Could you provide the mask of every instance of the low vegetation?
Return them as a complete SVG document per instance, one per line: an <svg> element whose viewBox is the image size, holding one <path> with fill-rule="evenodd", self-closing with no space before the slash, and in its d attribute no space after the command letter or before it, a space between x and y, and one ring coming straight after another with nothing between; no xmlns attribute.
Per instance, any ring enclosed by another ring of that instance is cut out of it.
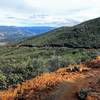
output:
<svg viewBox="0 0 100 100"><path fill-rule="evenodd" d="M96 77L98 78L96 80L98 81L92 81L92 85L91 83L90 86L82 88L77 92L77 97L78 95L79 100L100 100L100 78Z"/></svg>
<svg viewBox="0 0 100 100"><path fill-rule="evenodd" d="M86 100L86 98L89 92L93 92L95 90L91 88L81 88L79 92L78 91L77 95L79 99L80 100Z"/></svg>
<svg viewBox="0 0 100 100"><path fill-rule="evenodd" d="M38 75L39 75L44 72L49 72L57 70L57 69L62 67L66 67L70 64L80 63L81 62L85 62L91 59L92 59L97 56L100 52L100 50L95 50L77 49L59 48L47 48L25 47L3 47L1 48L0 49L0 84L0 89L5 89L9 87L7 86L11 86L21 82L25 80L30 79Z"/></svg>
<svg viewBox="0 0 100 100"><path fill-rule="evenodd" d="M36 46L40 46L55 47L62 47L77 48L100 48L100 18L96 18L96 19L91 20L80 24L72 27L62 27L51 31L35 37L33 37L18 44L20 45L24 45L28 44L26 45Z"/></svg>

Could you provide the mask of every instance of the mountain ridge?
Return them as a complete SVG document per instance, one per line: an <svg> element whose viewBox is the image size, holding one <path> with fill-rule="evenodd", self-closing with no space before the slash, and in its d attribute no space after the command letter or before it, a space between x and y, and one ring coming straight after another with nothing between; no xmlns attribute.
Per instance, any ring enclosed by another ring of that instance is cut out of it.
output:
<svg viewBox="0 0 100 100"><path fill-rule="evenodd" d="M31 38L27 40L22 42L21 44L24 45L26 44L27 45L37 46L35 45L43 46L56 47L54 46L59 47L63 47L78 48L100 48L100 38L99 40L100 36L100 17L98 18L84 22L80 24L76 25L72 27L61 27L48 32L35 37L33 38L32 36Z"/></svg>

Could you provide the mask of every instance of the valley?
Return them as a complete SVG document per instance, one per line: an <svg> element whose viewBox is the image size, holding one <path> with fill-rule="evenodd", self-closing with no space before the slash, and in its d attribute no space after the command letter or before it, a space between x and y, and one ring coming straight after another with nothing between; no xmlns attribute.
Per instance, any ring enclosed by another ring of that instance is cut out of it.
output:
<svg viewBox="0 0 100 100"><path fill-rule="evenodd" d="M25 40L31 37L41 34L45 32L47 32L55 28L52 27L42 26L41 27L37 26L29 27L25 27L11 26L0 26L0 45L5 46L7 44L15 44L20 41Z"/></svg>

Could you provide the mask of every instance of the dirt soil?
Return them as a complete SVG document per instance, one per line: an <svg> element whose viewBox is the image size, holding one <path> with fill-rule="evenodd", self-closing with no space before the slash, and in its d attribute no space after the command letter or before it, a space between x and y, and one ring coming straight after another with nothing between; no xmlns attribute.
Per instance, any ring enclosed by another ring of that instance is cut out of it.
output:
<svg viewBox="0 0 100 100"><path fill-rule="evenodd" d="M66 68L61 68L55 72L45 73L30 80L28 80L17 85L7 89L8 90L0 91L0 100L78 100L76 96L76 93L80 88L93 86L100 78L100 68L96 69L90 69L89 71L79 72L68 72ZM88 98L91 98L91 94L89 94ZM95 99L86 99L89 100L97 100ZM99 89L99 94L100 92L100 87Z"/></svg>

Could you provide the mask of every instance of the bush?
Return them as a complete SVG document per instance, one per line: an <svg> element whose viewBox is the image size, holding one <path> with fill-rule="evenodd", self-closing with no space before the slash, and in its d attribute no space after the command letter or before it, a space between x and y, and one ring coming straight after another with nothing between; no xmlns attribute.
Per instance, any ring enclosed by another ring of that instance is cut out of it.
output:
<svg viewBox="0 0 100 100"><path fill-rule="evenodd" d="M0 89L5 89L7 86L6 76L0 71Z"/></svg>
<svg viewBox="0 0 100 100"><path fill-rule="evenodd" d="M62 60L62 58L58 56L53 56L48 62L49 67L48 65L49 72L50 71L54 71L61 67L64 67L68 66L69 63L65 60Z"/></svg>
<svg viewBox="0 0 100 100"><path fill-rule="evenodd" d="M77 95L79 99L80 100L86 100L87 95L89 92L93 92L95 90L91 88L82 88L78 91Z"/></svg>
<svg viewBox="0 0 100 100"><path fill-rule="evenodd" d="M8 74L9 72L9 74L13 73L16 69L15 68L11 66L6 66L8 67L4 66L6 67L0 67L0 69L3 73Z"/></svg>
<svg viewBox="0 0 100 100"><path fill-rule="evenodd" d="M8 76L8 81L9 85L14 85L22 81L23 81L23 79L22 75L18 74L13 74L13 73Z"/></svg>

